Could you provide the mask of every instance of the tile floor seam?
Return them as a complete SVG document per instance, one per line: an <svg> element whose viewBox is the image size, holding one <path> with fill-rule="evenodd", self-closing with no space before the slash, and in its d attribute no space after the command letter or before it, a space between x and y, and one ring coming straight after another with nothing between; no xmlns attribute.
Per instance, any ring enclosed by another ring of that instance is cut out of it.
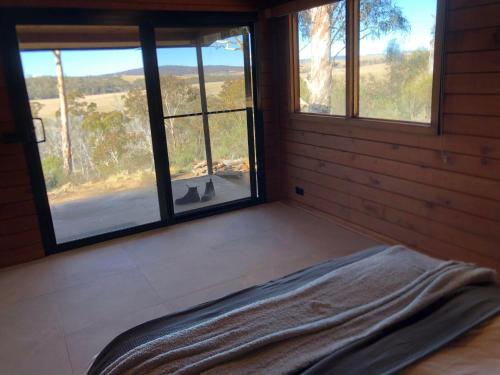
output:
<svg viewBox="0 0 500 375"><path fill-rule="evenodd" d="M237 277L212 284L204 288L195 290L179 296L174 297L174 298L168 301L173 302L180 299L196 293L205 291L214 287L225 284L226 283L245 278L245 275Z"/></svg>
<svg viewBox="0 0 500 375"><path fill-rule="evenodd" d="M70 337L97 325L106 323L108 321L112 319L113 318L108 318L98 321L96 321L89 325L85 327L83 327L76 331L67 333L63 332L65 340ZM162 306L165 304L163 302L159 302L159 303L148 306L146 306L140 310L138 310L132 314L148 309L149 309Z"/></svg>
<svg viewBox="0 0 500 375"><path fill-rule="evenodd" d="M72 371L72 374L74 375L78 375L77 373L71 357L69 348L66 336L66 334L64 334L64 337L63 337L65 345L67 358Z"/></svg>
<svg viewBox="0 0 500 375"><path fill-rule="evenodd" d="M128 269L118 270L109 272L104 275L101 275L91 280L80 282L75 284L69 285L62 287L59 289L54 290L54 293L62 292L67 289L79 287L83 287L90 284L100 281L104 280L113 276L115 276L122 273L129 273L130 271L137 270L139 266L135 265L134 266Z"/></svg>
<svg viewBox="0 0 500 375"><path fill-rule="evenodd" d="M253 233L248 233L241 236L237 238L230 239L216 244L212 244L208 246L208 248L214 250L224 245L229 244L234 242L238 242L248 237L253 237L258 232L261 236L265 233L272 233L272 231L270 230L263 230L265 231L261 231Z"/></svg>
<svg viewBox="0 0 500 375"><path fill-rule="evenodd" d="M153 291L156 296L160 302L159 304L163 303L162 298L159 292L156 287L155 288L151 281L145 273L140 265L138 265L137 268L141 275L143 276L147 283Z"/></svg>

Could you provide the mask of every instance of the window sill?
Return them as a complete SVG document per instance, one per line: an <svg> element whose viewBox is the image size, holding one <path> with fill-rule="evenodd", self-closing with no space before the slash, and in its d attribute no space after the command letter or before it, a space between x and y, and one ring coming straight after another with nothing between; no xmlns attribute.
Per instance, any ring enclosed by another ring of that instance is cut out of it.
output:
<svg viewBox="0 0 500 375"><path fill-rule="evenodd" d="M326 124L334 126L340 126L380 130L385 131L410 133L422 135L438 135L437 126L411 122L406 122L390 120L369 119L363 118L348 118L340 116L316 114L312 113L307 113L295 112L290 114L290 120L303 121Z"/></svg>

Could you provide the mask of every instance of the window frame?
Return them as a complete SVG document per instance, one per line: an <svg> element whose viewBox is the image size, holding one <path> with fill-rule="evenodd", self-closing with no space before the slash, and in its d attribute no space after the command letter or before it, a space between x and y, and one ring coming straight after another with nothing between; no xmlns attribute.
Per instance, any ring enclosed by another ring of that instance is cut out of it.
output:
<svg viewBox="0 0 500 375"><path fill-rule="evenodd" d="M255 29L258 25L258 15L253 12L184 12L168 11L47 8L33 7L27 13L25 8L5 7L0 15L0 32L5 41L0 48L0 60L3 64L3 68L15 126L15 138L23 143L39 222L45 255L57 253L129 235L174 225L192 220L256 205L267 201L265 163L263 156L263 125L261 115L262 109L259 100L261 79L256 64L252 64L250 82L253 88L251 102L253 128L248 130L248 136L254 141L249 149L250 158L254 159L259 167L255 169L256 178L251 197L218 204L207 210L195 209L174 215L172 207L172 195L168 190L171 185L171 180L168 168L168 154L164 131L160 88L157 73L155 28L168 27L200 27L204 26L219 27L248 27L250 35L250 61L257 61L258 52ZM25 24L32 25L72 25L127 26L138 26L143 54L143 68L150 73L145 73L146 85L151 86L147 91L150 117L153 113L154 120L150 120L153 145L158 151L154 151L156 171L162 169L168 172L156 175L160 200L160 220L145 224L61 243L56 242L48 198L37 144L32 128L32 120L27 91L20 56L16 26Z"/></svg>
<svg viewBox="0 0 500 375"><path fill-rule="evenodd" d="M434 51L434 62L431 101L431 119L429 123L363 117L359 116L359 18L360 0L345 0L346 12L346 115L323 114L308 112L301 112L300 107L299 46L298 21L298 12L291 13L289 19L291 83L290 92L290 119L295 120L305 120L315 122L326 122L330 124L344 126L367 127L371 129L376 129L434 135L439 134L441 130L442 114L440 110L443 94L444 37L446 24L445 12L446 0L437 0ZM337 2L329 0L322 3L327 4ZM311 9L307 7L302 10Z"/></svg>

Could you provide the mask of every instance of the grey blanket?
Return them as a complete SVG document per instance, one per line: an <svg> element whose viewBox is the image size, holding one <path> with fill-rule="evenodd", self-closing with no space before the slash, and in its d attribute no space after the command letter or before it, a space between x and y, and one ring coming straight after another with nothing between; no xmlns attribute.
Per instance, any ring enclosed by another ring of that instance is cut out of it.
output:
<svg viewBox="0 0 500 375"><path fill-rule="evenodd" d="M155 374L178 373L186 374L203 372L221 374L286 373L296 371L355 341L380 331L411 316L437 300L452 293L465 285L495 281L494 271L458 262L447 262L433 259L400 246L395 246L356 262L334 270L292 290L233 310L180 331L171 333L137 347L109 364L102 374L123 374L142 373Z"/></svg>

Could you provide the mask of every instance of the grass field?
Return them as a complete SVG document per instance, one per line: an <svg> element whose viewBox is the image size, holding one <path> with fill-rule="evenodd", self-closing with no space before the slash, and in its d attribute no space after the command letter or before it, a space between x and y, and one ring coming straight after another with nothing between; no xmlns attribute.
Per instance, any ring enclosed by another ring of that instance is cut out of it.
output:
<svg viewBox="0 0 500 375"><path fill-rule="evenodd" d="M378 63L376 64L360 65L360 75L366 75L371 74L375 76L380 77L384 76L387 72L387 65L384 63ZM335 68L333 74L335 76L339 76L345 74L345 70L344 66L340 66L342 67ZM307 74L307 66L301 65L301 74Z"/></svg>
<svg viewBox="0 0 500 375"><path fill-rule="evenodd" d="M109 94L102 94L85 96L84 100L89 103L93 102L97 104L97 110L105 112L121 109L123 105L122 97L125 93L111 93ZM49 99L37 100L35 101L43 105L39 113L42 118L51 118L55 117L55 113L59 110L59 99L57 98Z"/></svg>
<svg viewBox="0 0 500 375"><path fill-rule="evenodd" d="M89 103L96 103L98 111L105 112L109 112L115 110L123 110L123 96L127 93L123 92L115 93L92 95L85 96L85 101ZM35 100L43 105L39 114L42 118L54 118L56 113L59 109L59 98L55 98L51 99L47 99ZM360 67L360 75L365 75L372 74L380 77L386 75L386 64L382 62L383 63L378 63L366 65ZM214 82L206 82L206 88L207 96L217 96L219 93L224 83L223 81L218 81ZM345 74L344 66L334 70L334 76L339 76ZM139 76L122 76L123 79L131 82L140 78ZM199 84L192 84L193 88L198 89ZM302 65L301 70L305 68Z"/></svg>

